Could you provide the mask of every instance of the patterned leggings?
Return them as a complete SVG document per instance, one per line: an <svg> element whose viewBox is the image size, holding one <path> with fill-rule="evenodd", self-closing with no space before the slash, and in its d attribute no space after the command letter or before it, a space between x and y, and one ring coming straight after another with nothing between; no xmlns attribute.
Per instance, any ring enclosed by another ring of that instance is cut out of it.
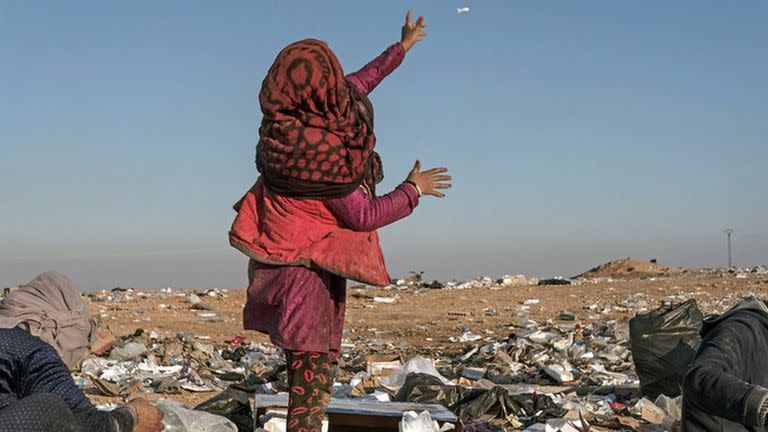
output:
<svg viewBox="0 0 768 432"><path fill-rule="evenodd" d="M322 422L325 416L325 411L330 401L331 389L334 380L332 364L327 353L296 351L289 351L285 350L288 368L288 382L290 389L287 422L287 432L320 432L322 428Z"/></svg>

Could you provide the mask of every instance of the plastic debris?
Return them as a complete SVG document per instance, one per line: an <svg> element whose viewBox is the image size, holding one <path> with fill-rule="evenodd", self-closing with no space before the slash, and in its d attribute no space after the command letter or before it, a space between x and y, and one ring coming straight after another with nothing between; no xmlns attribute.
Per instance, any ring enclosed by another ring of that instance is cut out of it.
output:
<svg viewBox="0 0 768 432"><path fill-rule="evenodd" d="M147 347L141 343L130 342L121 347L117 347L112 350L109 357L112 360L122 361L126 360L130 360L142 355L147 351Z"/></svg>
<svg viewBox="0 0 768 432"><path fill-rule="evenodd" d="M667 416L667 413L648 399L642 398L634 405L630 411L634 415L639 417L644 421L655 424L661 424Z"/></svg>
<svg viewBox="0 0 768 432"><path fill-rule="evenodd" d="M765 268L701 271L702 283L674 286L663 274L646 278L644 291L623 294L608 284L603 295L582 302L577 290L556 290L562 301L550 304L552 290L534 287L540 281L522 275L479 278L467 281L422 281L420 272L395 281L389 287L375 288L362 285L352 288L353 308L376 307L393 302L406 304L414 296L443 296L429 290L514 290L514 299L507 303L472 292L450 294L460 298L443 317L421 317L415 322L389 328L374 320L346 327L336 383L333 387L333 399L344 398L366 403L408 402L443 405L460 418L464 431L497 432L505 430L581 431L586 428L593 430L673 430L680 419L680 398L668 393L641 399L638 376L648 378L638 359L644 351L633 347L629 317L643 317L662 299L665 310L675 310L677 304L695 298L706 312L722 313L740 298L737 292L710 298L711 274L725 274L724 285L762 282ZM132 320L147 329L115 336L114 344L84 361L72 379L89 394L111 395L118 400L143 392L166 394L210 392L211 398L195 409L226 417L242 430L266 430L285 430L285 415L273 411L262 423L255 417L247 397L285 393L287 382L283 352L270 344L244 339L234 328L205 335L191 333L169 334L166 327L151 328L143 315L144 307L199 320L234 320L219 299L228 297L226 290L197 291L165 290L150 292L123 288L86 294L99 316L109 324L117 313L129 313ZM598 274L570 279L556 278L555 284L607 284L625 279L619 275ZM155 303L142 303L134 314L130 306L154 297ZM409 344L414 338L427 342L415 347ZM652 338L664 332L651 329ZM201 302L190 302L193 293ZM657 295L652 284L660 282ZM679 328L694 333L686 324Z"/></svg>
<svg viewBox="0 0 768 432"><path fill-rule="evenodd" d="M561 277L557 277L555 278L545 279L538 281L538 285L542 286L549 285L570 285L573 283L570 279L566 279Z"/></svg>
<svg viewBox="0 0 768 432"><path fill-rule="evenodd" d="M247 339L243 336L234 336L233 338L228 341L232 346L238 347L244 345Z"/></svg>
<svg viewBox="0 0 768 432"><path fill-rule="evenodd" d="M412 373L420 373L434 376L444 383L450 382L440 374L435 367L434 361L423 357L417 356L405 363L402 367L395 371L389 376L381 378L382 385L393 388L399 388L404 384L407 376Z"/></svg>
<svg viewBox="0 0 768 432"><path fill-rule="evenodd" d="M507 287L516 286L525 286L529 285L529 281L522 273L514 276L504 275L498 282L502 285Z"/></svg>
<svg viewBox="0 0 768 432"><path fill-rule="evenodd" d="M155 405L164 413L163 423L165 427L164 432L238 432L237 426L225 417L219 416L202 411L192 410L186 408L180 403L173 401L164 399L160 399Z"/></svg>
<svg viewBox="0 0 768 432"><path fill-rule="evenodd" d="M415 411L405 411L403 417L399 425L399 432L440 432L440 427L438 423L432 420L430 413L427 410L417 414Z"/></svg>
<svg viewBox="0 0 768 432"><path fill-rule="evenodd" d="M543 370L559 384L561 384L574 381L574 377L571 371L572 368L568 362L564 362L561 364L556 364L548 365Z"/></svg>
<svg viewBox="0 0 768 432"><path fill-rule="evenodd" d="M248 392L232 388L230 388L195 407L195 411L203 411L220 416L225 417L234 423L240 430L249 431L253 429L253 415L248 396Z"/></svg>
<svg viewBox="0 0 768 432"><path fill-rule="evenodd" d="M381 297L377 296L373 298L374 302L379 303L385 303L390 304L395 303L396 299L395 297Z"/></svg>
<svg viewBox="0 0 768 432"><path fill-rule="evenodd" d="M470 12L470 8L468 7L460 7L458 8L457 9L457 13L460 15L465 13L469 13Z"/></svg>

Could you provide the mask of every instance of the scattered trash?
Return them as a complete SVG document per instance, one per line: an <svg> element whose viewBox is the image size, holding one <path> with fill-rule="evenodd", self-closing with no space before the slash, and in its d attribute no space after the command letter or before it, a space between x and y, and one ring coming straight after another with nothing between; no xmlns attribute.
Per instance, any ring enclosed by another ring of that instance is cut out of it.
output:
<svg viewBox="0 0 768 432"><path fill-rule="evenodd" d="M194 293L192 293L187 296L187 302L190 304L195 305L201 302L201 299Z"/></svg>
<svg viewBox="0 0 768 432"><path fill-rule="evenodd" d="M130 380L124 384L116 384L103 379L101 379L94 377L90 377L91 382L101 395L116 397L127 397L141 391L143 387L141 381L134 380Z"/></svg>
<svg viewBox="0 0 768 432"><path fill-rule="evenodd" d="M555 278L545 279L538 281L538 285L542 286L549 285L570 285L573 283L571 280L560 277Z"/></svg>
<svg viewBox="0 0 768 432"><path fill-rule="evenodd" d="M227 418L236 425L241 432L246 431L251 431L253 427L253 413L250 404L247 391L230 388L195 407L195 411L203 411Z"/></svg>
<svg viewBox="0 0 768 432"><path fill-rule="evenodd" d="M519 274L514 276L504 276L498 281L497 281L500 285L509 287L512 286L526 286L530 284L528 279L523 275Z"/></svg>
<svg viewBox="0 0 768 432"><path fill-rule="evenodd" d="M667 415L666 412L647 399L643 398L642 397L630 411L630 413L649 423L656 424L661 424Z"/></svg>
<svg viewBox="0 0 768 432"><path fill-rule="evenodd" d="M574 377L571 371L572 368L568 362L564 362L561 364L555 364L549 365L544 368L544 371L558 383L562 385L562 384L574 381Z"/></svg>
<svg viewBox="0 0 768 432"><path fill-rule="evenodd" d="M232 346L238 347L244 345L247 339L243 336L234 336L233 338L228 341Z"/></svg>
<svg viewBox="0 0 768 432"><path fill-rule="evenodd" d="M237 426L229 420L227 418L202 411L192 410L188 409L181 404L170 400L160 399L155 405L164 413L163 423L165 427L163 432L238 432Z"/></svg>
<svg viewBox="0 0 768 432"><path fill-rule="evenodd" d="M484 368L473 367L469 367L463 369L461 373L462 376L468 379L475 381L479 380L483 378L488 371Z"/></svg>
<svg viewBox="0 0 768 432"><path fill-rule="evenodd" d="M333 388L334 409L364 411L369 419L387 411L390 423L406 430L449 430L459 418L464 431L497 432L507 430L555 431L614 430L672 431L680 420L679 385L665 386L667 377L684 362L676 356L695 350L701 313L687 306L694 297L708 312L723 313L736 301L738 292L709 298L710 274L724 274L726 284L763 283L765 267L701 271L702 283L674 285L661 274L648 277L646 286L664 280L659 286L627 293L607 284L606 295L583 301L550 303L553 291L533 286L604 283L620 280L621 271L569 279L557 278L540 281L521 275L479 278L468 281L422 281L421 273L414 273L382 289L362 285L353 288L354 308L373 307L388 311L387 303L407 304L413 296L443 296L429 289L485 291L460 293L443 316L427 316L405 326L388 327L376 321L346 328L337 378ZM121 399L149 392L161 395L210 391L209 398L191 413L209 413L227 419L220 430L254 431L254 419L260 431L285 430L285 416L286 366L282 351L256 337L247 340L233 328L204 335L187 331L173 335L166 326L153 329L143 315L148 310L207 322L233 319L219 300L230 295L225 289L192 292L169 289L151 292L123 288L86 294L100 317L114 329L122 326L110 324L116 313L138 310L130 319L147 329L117 336L102 328L92 349L95 356L84 361L72 379L89 394ZM490 290L511 290L508 304L484 295ZM274 397L267 410L248 403L248 398ZM453 416L453 421L440 416L422 406L434 406ZM564 290L562 296L581 300L581 292ZM411 339L435 343L411 346ZM660 298L664 306L649 313Z"/></svg>
<svg viewBox="0 0 768 432"><path fill-rule="evenodd" d="M408 361L400 368L392 372L392 374L381 379L381 384L386 387L395 388L401 387L405 382L407 376L412 373L418 373L430 375L436 377L441 381L445 383L450 382L442 376L436 369L433 361L424 357L416 356Z"/></svg>
<svg viewBox="0 0 768 432"><path fill-rule="evenodd" d="M367 368L367 374L371 376L386 376L391 375L392 372L401 368L402 364L400 361L399 356L391 356L371 355L366 358Z"/></svg>
<svg viewBox="0 0 768 432"><path fill-rule="evenodd" d="M378 296L373 298L373 301L379 303L385 303L390 304L395 303L396 299L395 297L378 297Z"/></svg>
<svg viewBox="0 0 768 432"><path fill-rule="evenodd" d="M441 430L439 424L432 420L430 413L428 411L424 411L418 414L413 411L407 411L403 413L403 418L399 425L399 432L440 432Z"/></svg>
<svg viewBox="0 0 768 432"><path fill-rule="evenodd" d="M671 417L675 421L679 421L682 417L682 396L679 396L674 399L662 394L663 395L659 395L655 402L655 405L665 411L669 417Z"/></svg>
<svg viewBox="0 0 768 432"><path fill-rule="evenodd" d="M453 317L467 317L471 316L471 313L470 312L462 311L450 311L452 312L448 312L447 315Z"/></svg>
<svg viewBox="0 0 768 432"><path fill-rule="evenodd" d="M112 350L109 357L111 360L115 360L120 361L130 360L142 355L147 351L147 347L141 343L130 342L121 347L117 347Z"/></svg>

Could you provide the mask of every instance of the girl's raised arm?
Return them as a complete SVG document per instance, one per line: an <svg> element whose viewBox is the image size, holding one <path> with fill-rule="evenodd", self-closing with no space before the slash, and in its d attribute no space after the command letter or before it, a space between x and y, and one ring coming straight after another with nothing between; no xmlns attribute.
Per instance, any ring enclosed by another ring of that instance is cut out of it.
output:
<svg viewBox="0 0 768 432"><path fill-rule="evenodd" d="M363 93L368 94L387 76L395 70L402 62L406 52L410 50L416 42L421 42L426 35L424 17L420 17L415 24L412 19L411 11L408 11L405 24L402 29L401 41L392 45L380 55L359 70L346 76L347 80L356 86Z"/></svg>

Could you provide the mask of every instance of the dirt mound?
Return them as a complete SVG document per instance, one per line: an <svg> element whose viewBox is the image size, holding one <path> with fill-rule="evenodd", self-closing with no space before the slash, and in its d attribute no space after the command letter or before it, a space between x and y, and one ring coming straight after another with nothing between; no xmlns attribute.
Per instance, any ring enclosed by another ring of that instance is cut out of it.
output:
<svg viewBox="0 0 768 432"><path fill-rule="evenodd" d="M644 261L628 258L607 262L575 277L578 278L597 278L604 277L629 279L635 278L661 276L665 276L682 273L685 269L669 266L656 262L656 260Z"/></svg>

